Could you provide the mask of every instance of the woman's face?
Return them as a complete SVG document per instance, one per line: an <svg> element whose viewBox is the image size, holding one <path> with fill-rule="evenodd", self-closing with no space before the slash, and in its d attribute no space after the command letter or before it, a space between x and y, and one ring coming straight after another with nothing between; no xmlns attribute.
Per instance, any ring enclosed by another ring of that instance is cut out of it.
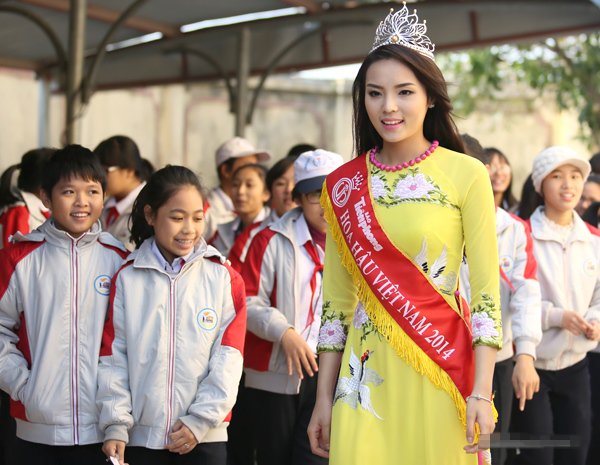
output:
<svg viewBox="0 0 600 465"><path fill-rule="evenodd" d="M296 204L292 198L292 192L294 185L294 168L292 164L283 174L273 182L271 189L271 207L277 214L280 217L288 211L296 206Z"/></svg>
<svg viewBox="0 0 600 465"><path fill-rule="evenodd" d="M255 169L247 168L237 172L232 181L233 199L234 206L237 213L243 215L258 215L269 196L264 180L259 175Z"/></svg>
<svg viewBox="0 0 600 465"><path fill-rule="evenodd" d="M367 69L365 83L365 105L368 116L374 128L382 138L385 144L407 144L413 143L421 145L423 140L423 125L428 107L428 98L426 90L409 67L395 59L383 59L375 62Z"/></svg>
<svg viewBox="0 0 600 465"><path fill-rule="evenodd" d="M588 208L592 203L600 201L600 184L593 181L587 181L584 185L581 199L576 209L581 216Z"/></svg>
<svg viewBox="0 0 600 465"><path fill-rule="evenodd" d="M541 186L546 210L550 213L564 213L574 209L579 201L582 193L584 181L582 174L575 166L568 164L558 167L547 176L544 179Z"/></svg>
<svg viewBox="0 0 600 465"><path fill-rule="evenodd" d="M490 162L487 166L491 181L492 187L494 193L504 193L508 188L512 179L512 171L510 165L501 157L497 155L491 156Z"/></svg>

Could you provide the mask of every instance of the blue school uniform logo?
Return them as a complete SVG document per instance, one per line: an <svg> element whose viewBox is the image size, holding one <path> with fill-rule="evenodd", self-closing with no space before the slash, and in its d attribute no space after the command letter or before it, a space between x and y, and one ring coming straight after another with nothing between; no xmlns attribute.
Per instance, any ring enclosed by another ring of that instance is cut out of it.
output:
<svg viewBox="0 0 600 465"><path fill-rule="evenodd" d="M99 275L94 281L94 287L96 292L104 296L108 296L110 293L111 281L111 277L107 275Z"/></svg>
<svg viewBox="0 0 600 465"><path fill-rule="evenodd" d="M197 316L197 322L199 326L203 329L207 331L212 331L217 327L218 319L217 313L213 309L207 308L203 308L205 309L200 310Z"/></svg>

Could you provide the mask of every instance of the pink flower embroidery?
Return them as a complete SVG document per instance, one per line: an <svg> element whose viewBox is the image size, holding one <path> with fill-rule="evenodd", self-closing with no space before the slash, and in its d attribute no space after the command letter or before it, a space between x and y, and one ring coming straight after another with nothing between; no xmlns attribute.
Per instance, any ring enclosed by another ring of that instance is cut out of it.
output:
<svg viewBox="0 0 600 465"><path fill-rule="evenodd" d="M360 329L363 325L367 323L368 319L368 316L362 304L360 303L359 303L356 308L354 315L353 321L353 325L356 329Z"/></svg>
<svg viewBox="0 0 600 465"><path fill-rule="evenodd" d="M371 178L371 188L372 194L375 199L381 198L386 196L387 192L386 192L384 180L381 177L373 175Z"/></svg>
<svg viewBox="0 0 600 465"><path fill-rule="evenodd" d="M495 327L494 321L487 313L483 312L476 312L472 314L472 333L473 339L481 337L491 338L500 336Z"/></svg>
<svg viewBox="0 0 600 465"><path fill-rule="evenodd" d="M408 199L413 199L424 198L429 199L429 192L435 189L434 185L427 181L423 174L418 174L414 176L408 176L405 178L398 181L394 194L397 197Z"/></svg>
<svg viewBox="0 0 600 465"><path fill-rule="evenodd" d="M344 345L346 340L346 336L341 320L334 320L326 321L321 327L319 334L319 345L330 346L335 346Z"/></svg>

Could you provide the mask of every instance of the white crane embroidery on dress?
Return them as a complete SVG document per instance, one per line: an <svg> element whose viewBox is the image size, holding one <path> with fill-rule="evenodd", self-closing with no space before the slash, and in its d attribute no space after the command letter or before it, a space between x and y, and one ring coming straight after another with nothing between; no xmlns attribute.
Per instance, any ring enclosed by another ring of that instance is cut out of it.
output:
<svg viewBox="0 0 600 465"><path fill-rule="evenodd" d="M451 272L444 274L447 264L448 256L446 247L444 244L441 254L433 263L430 268L427 259L427 243L426 239L423 239L421 250L414 259L415 262L431 280L436 287L445 293L450 293L456 281L456 273Z"/></svg>
<svg viewBox="0 0 600 465"><path fill-rule="evenodd" d="M384 381L378 373L371 369L364 366L374 351L366 350L360 359L355 355L353 348L351 348L351 352L349 366L351 377L341 377L337 385L334 402L340 400L348 404L356 410L358 403L364 409L371 413L377 418L381 420L384 419L378 415L371 404L371 394L370 389L367 384L379 385Z"/></svg>

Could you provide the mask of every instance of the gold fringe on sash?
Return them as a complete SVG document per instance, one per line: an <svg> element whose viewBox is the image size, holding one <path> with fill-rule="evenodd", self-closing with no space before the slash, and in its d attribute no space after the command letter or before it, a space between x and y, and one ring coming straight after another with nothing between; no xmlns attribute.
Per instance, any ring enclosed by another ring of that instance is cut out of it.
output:
<svg viewBox="0 0 600 465"><path fill-rule="evenodd" d="M324 215L333 238L337 245L341 261L352 277L354 283L358 290L358 297L365 309L369 317L377 329L386 339L400 357L420 374L426 376L434 386L447 392L455 404L458 417L466 430L466 401L448 374L435 363L400 327L383 307L364 279L346 243L335 214L327 191L324 189L324 194L321 199L321 204L324 209ZM479 435L479 428L476 424L475 442ZM494 420L497 421L497 410L493 407Z"/></svg>

